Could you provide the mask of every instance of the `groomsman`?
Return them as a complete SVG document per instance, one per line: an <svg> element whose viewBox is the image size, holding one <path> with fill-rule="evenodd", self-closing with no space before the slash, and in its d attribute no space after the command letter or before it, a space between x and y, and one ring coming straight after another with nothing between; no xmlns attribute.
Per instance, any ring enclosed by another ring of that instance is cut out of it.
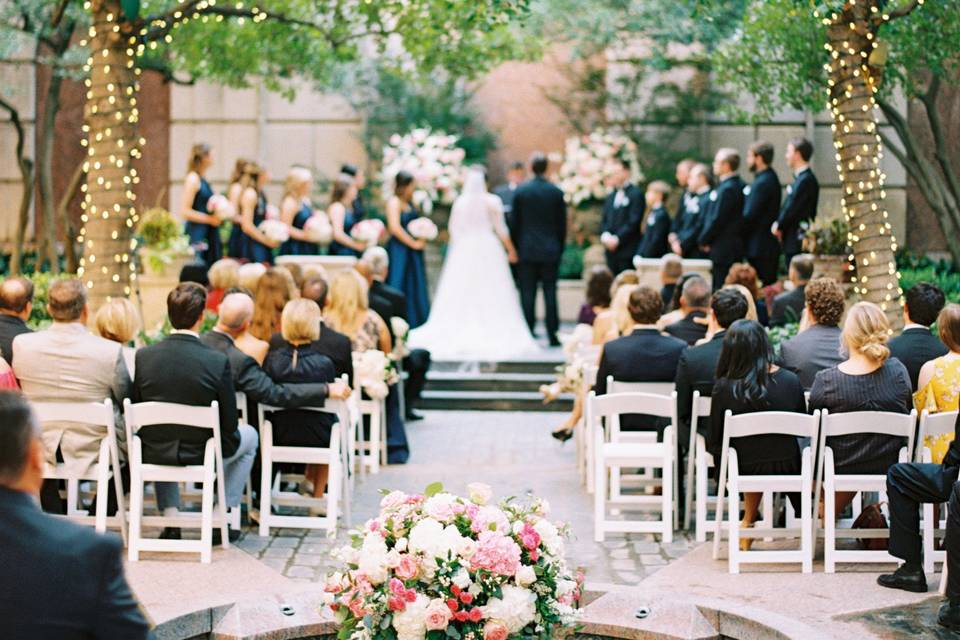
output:
<svg viewBox="0 0 960 640"><path fill-rule="evenodd" d="M780 246L778 240L770 231L771 226L777 221L780 210L781 198L781 186L777 175L770 165L773 161L774 147L767 141L758 141L750 145L747 154L748 169L756 175L753 184L744 188L745 201L743 214L746 243L746 254L748 261L755 269L764 286L770 285L776 282L780 255Z"/></svg>
<svg viewBox="0 0 960 640"><path fill-rule="evenodd" d="M525 169L522 162L515 161L510 166L507 172L507 182L496 187L493 192L501 199L505 217L509 226L515 192L524 180L525 176Z"/></svg>
<svg viewBox="0 0 960 640"><path fill-rule="evenodd" d="M697 163L693 160L688 158L682 160L677 164L675 173L677 184L681 192L676 212L673 221L668 239L672 251L678 255L683 254L678 237L678 232L687 208L689 200L693 195L688 187L689 175L691 170Z"/></svg>
<svg viewBox="0 0 960 640"><path fill-rule="evenodd" d="M603 210L601 242L606 250L607 265L614 274L633 268L632 260L637 251L641 236L641 227L644 210L643 192L637 186L630 184L630 165L626 160L620 160L617 166L617 171L608 179L608 186L614 190L605 200Z"/></svg>
<svg viewBox="0 0 960 640"><path fill-rule="evenodd" d="M819 194L819 184L809 165L813 150L812 144L804 137L796 137L788 143L785 158L795 177L794 183L787 187L787 196L776 222L771 226L771 231L781 242L788 265L793 256L802 252L802 234L801 223L813 221L816 217Z"/></svg>
<svg viewBox="0 0 960 640"><path fill-rule="evenodd" d="M695 259L703 257L698 245L699 236L703 225L703 221L709 211L711 187L710 169L704 164L696 163L690 168L687 189L684 195L683 209L673 224L673 248L674 252L686 259Z"/></svg>
<svg viewBox="0 0 960 640"><path fill-rule="evenodd" d="M650 211L643 223L642 232L642 238L637 250L637 256L644 258L661 258L670 251L668 239L671 225L670 217L665 207L665 201L670 192L670 187L666 182L658 180L648 185L645 195L646 206Z"/></svg>
<svg viewBox="0 0 960 640"><path fill-rule="evenodd" d="M702 249L712 261L713 289L718 289L722 286L730 267L734 264L742 260L744 252L742 235L744 199L744 183L737 172L740 165L740 157L737 151L731 148L722 148L716 154L713 166L714 172L718 177L718 186L710 195L710 211L704 222L698 241Z"/></svg>

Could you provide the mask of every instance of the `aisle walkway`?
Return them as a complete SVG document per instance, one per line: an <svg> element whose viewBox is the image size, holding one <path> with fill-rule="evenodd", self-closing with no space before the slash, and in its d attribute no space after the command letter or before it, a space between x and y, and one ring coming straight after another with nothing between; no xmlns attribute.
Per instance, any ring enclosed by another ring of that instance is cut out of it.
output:
<svg viewBox="0 0 960 640"><path fill-rule="evenodd" d="M593 543L592 502L575 476L575 451L572 441L562 446L548 435L562 419L562 414L531 412L516 413L494 412L434 411L424 413L426 420L407 425L412 454L408 465L390 467L357 483L354 507L354 525L360 524L377 513L381 489L397 489L409 492L421 492L430 483L440 481L452 492L463 493L467 484L474 481L489 483L498 496L521 496L531 491L551 502L553 519L571 522L573 538L568 544L568 556L572 565L587 568L587 580L592 583L634 584L688 551L689 543L684 534L678 534L672 544L662 545L652 534L611 535L604 544ZM260 538L251 530L237 545L290 578L305 581L322 579L329 561L325 553L333 546L322 533L291 529L278 531L269 538ZM345 537L342 532L338 539L341 544Z"/></svg>

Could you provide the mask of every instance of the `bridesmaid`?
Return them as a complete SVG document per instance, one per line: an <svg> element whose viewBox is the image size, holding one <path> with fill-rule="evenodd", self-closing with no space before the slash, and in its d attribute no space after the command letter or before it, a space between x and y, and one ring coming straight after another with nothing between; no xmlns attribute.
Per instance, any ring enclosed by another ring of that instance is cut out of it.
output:
<svg viewBox="0 0 960 640"><path fill-rule="evenodd" d="M249 163L243 179L243 192L241 196L241 228L243 236L242 258L250 262L273 264L273 256L272 251L280 244L269 239L257 228L266 218L267 202L263 190L269 179L269 174L267 170L254 163Z"/></svg>
<svg viewBox="0 0 960 640"><path fill-rule="evenodd" d="M303 229L306 222L313 214L311 203L308 197L312 186L312 174L308 169L301 167L292 167L285 181L285 194L281 203L280 214L280 219L290 227L290 239L281 245L279 253L283 255L318 255L318 245L310 241L306 233Z"/></svg>
<svg viewBox="0 0 960 640"><path fill-rule="evenodd" d="M328 213L333 231L333 241L330 247L330 255L342 255L359 257L365 248L365 245L356 241L349 235L353 226L362 219L354 207L354 203L357 198L358 189L356 185L356 178L348 173L341 173L333 183L331 198L331 204L328 209Z"/></svg>
<svg viewBox="0 0 960 640"><path fill-rule="evenodd" d="M243 250L243 236L241 228L240 201L244 188L242 184L242 180L247 167L251 162L245 158L237 158L231 177L226 196L233 207L236 214L233 220L228 240L227 253L230 257L241 258Z"/></svg>
<svg viewBox="0 0 960 640"><path fill-rule="evenodd" d="M199 143L192 146L188 169L181 198L180 214L185 223L185 231L189 238L190 243L196 250L197 257L208 267L222 257L222 249L218 228L221 220L215 215L208 213L207 205L214 192L205 176L213 161L210 145L203 143Z"/></svg>
<svg viewBox="0 0 960 640"><path fill-rule="evenodd" d="M390 268L388 278L389 285L402 291L406 295L408 322L411 330L425 323L429 314L429 304L426 273L423 250L426 245L426 240L413 238L407 231L407 224L421 216L412 202L415 185L414 176L406 171L399 171L395 179L394 195L387 203L386 210L388 230L391 236L387 246Z"/></svg>

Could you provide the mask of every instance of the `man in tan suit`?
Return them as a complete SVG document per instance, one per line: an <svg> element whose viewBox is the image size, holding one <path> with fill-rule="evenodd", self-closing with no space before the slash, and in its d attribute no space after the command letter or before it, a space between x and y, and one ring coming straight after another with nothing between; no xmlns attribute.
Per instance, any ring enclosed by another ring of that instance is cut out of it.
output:
<svg viewBox="0 0 960 640"><path fill-rule="evenodd" d="M54 281L48 292L48 310L54 322L47 330L17 336L13 342L13 370L27 399L37 402L101 402L106 398L113 400L116 416L121 416L123 398L129 396L131 381L119 344L91 334L86 326L88 315L86 290L78 279ZM56 464L58 448L64 462L79 472L87 471L97 461L100 443L106 432L102 427L73 422L44 424L42 437L48 464ZM118 419L117 426L118 437L122 440L123 424Z"/></svg>

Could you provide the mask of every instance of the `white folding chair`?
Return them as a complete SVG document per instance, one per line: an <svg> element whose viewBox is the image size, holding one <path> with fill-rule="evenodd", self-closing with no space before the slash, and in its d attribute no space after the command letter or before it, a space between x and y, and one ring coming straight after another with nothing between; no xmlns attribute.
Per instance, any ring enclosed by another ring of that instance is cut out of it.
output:
<svg viewBox="0 0 960 640"><path fill-rule="evenodd" d="M886 473L876 474L836 474L833 452L826 438L858 434L874 434L901 437L907 440L907 446L900 450L900 462L908 462L912 451L916 420L916 411L906 414L870 411L830 414L824 409L819 441L817 484L817 495L822 484L824 499L824 569L826 573L835 573L836 562L862 563L901 562L885 550L853 550L837 549L836 538L889 538L889 529L854 529L850 526L859 514L856 502L853 506L853 517L848 521L844 520L838 523L835 513L836 496L837 492L879 492L883 501L886 494ZM839 529L838 524L845 525Z"/></svg>
<svg viewBox="0 0 960 640"><path fill-rule="evenodd" d="M259 536L269 536L271 527L285 527L316 529L325 529L331 536L336 534L338 518L338 508L342 501L346 518L349 523L350 495L348 476L350 467L349 454L345 432L351 427L348 405L345 401L328 399L322 407L299 407L295 410L336 415L338 420L332 427L329 448L274 445L272 423L265 414L286 409L259 404L261 449L261 478ZM282 482L286 478L272 468L275 463L318 464L329 465L328 489L324 498L305 497L296 492L282 491ZM273 512L273 505L282 505L308 508L325 505L326 516L305 516L281 515Z"/></svg>
<svg viewBox="0 0 960 640"><path fill-rule="evenodd" d="M708 528L716 519L708 521L708 510L711 505L716 506L716 496L708 496L709 469L714 467L715 463L712 455L706 451L705 439L699 432L700 419L709 419L711 408L711 398L702 396L699 391L695 391L692 398L690 433L687 466L687 477L684 527L688 528L693 509L695 509L695 538L697 542L705 542Z"/></svg>
<svg viewBox="0 0 960 640"><path fill-rule="evenodd" d="M386 405L385 399L367 399L360 396L362 390L358 388L355 393L358 394L357 404L361 418L357 426L357 435L355 439L355 444L358 455L358 463L372 474L378 474L381 466L387 465L387 428ZM364 431L363 416L369 416L369 439Z"/></svg>
<svg viewBox="0 0 960 640"><path fill-rule="evenodd" d="M212 555L212 532L214 526L220 528L222 548L229 548L229 541L218 405L215 401L208 406L195 406L158 402L131 403L128 398L124 402L127 439L131 475L129 561L137 561L141 551L200 553L201 563L210 563ZM211 434L207 440L202 464L179 466L144 463L142 459L142 442L138 433L142 428L162 424L173 424L185 427L209 430ZM175 516L144 516L143 511L144 483L149 482L198 482L202 484L201 513L181 513ZM148 526L200 528L200 540L165 540L141 538L141 527ZM216 513L214 505L214 490L217 494Z"/></svg>
<svg viewBox="0 0 960 640"><path fill-rule="evenodd" d="M105 399L102 403L58 402L32 402L31 405L40 424L50 422L77 423L104 427L105 433L100 443L98 461L86 472L75 472L70 460L45 468L44 479L64 480L66 484L67 504L67 519L83 524L92 524L100 534L106 531L108 524L119 528L125 544L127 540L124 497L120 472L119 451L116 434L114 409L111 399ZM96 481L96 510L94 516L90 516L86 510L80 508L80 482ZM107 517L109 484L112 477L117 503L116 516Z"/></svg>
<svg viewBox="0 0 960 640"><path fill-rule="evenodd" d="M575 435L577 442L578 468L588 493L592 494L594 478L592 447L593 449L592 434L592 427L593 423L586 402L587 395L596 383L599 366L595 364L587 364L583 368L581 393L583 398L583 416L575 427Z"/></svg>
<svg viewBox="0 0 960 640"><path fill-rule="evenodd" d="M922 463L932 463L932 456L928 439L948 438L952 440L958 416L958 411L931 414L925 409L920 416L919 431L916 450L916 461ZM935 569L935 563L945 562L945 551L936 549L936 540L944 538L946 526L946 503L941 503L939 511L939 519L935 520L934 513L934 505L927 503L922 506L923 559L924 571L932 573Z"/></svg>
<svg viewBox="0 0 960 640"><path fill-rule="evenodd" d="M593 427L595 484L594 504L595 541L602 542L607 532L644 532L661 533L663 543L672 541L674 518L674 478L676 443L676 393L667 396L645 393L621 393L598 396L592 390L586 400L592 419L604 421L609 435L608 442L604 437L604 429L597 425ZM609 474L624 466L649 469L661 468L662 476L659 480L661 495L637 495L621 496L616 500L607 496L607 479ZM623 414L643 414L670 418L671 424L664 430L663 441L625 441L619 432L618 419ZM624 512L652 508L661 512L659 520L608 520L606 513L608 503Z"/></svg>
<svg viewBox="0 0 960 640"><path fill-rule="evenodd" d="M819 410L812 415L786 412L762 412L734 415L728 410L725 415L717 504L713 554L715 560L720 557L721 540L720 529L728 512L728 565L730 574L738 574L742 563L801 563L803 573L812 573L813 551L812 507L813 467L811 448L806 446L801 455L801 470L799 475L740 475L737 450L730 446L730 439L772 434L786 435L816 441L820 419ZM740 493L763 493L768 492L799 493L801 497L800 529L765 526L758 528L742 529L740 525ZM800 548L796 550L740 550L740 538L775 538L800 538ZM729 493L729 505L725 513L725 492Z"/></svg>

